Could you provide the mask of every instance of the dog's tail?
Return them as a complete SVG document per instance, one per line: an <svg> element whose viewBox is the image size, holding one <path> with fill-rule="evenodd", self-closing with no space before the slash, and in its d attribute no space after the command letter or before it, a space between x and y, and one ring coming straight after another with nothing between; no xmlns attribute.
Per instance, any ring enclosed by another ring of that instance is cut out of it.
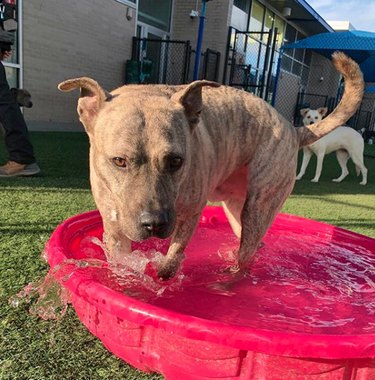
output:
<svg viewBox="0 0 375 380"><path fill-rule="evenodd" d="M345 124L348 119L355 113L362 100L364 89L364 85L363 76L358 64L341 52L335 52L332 56L333 63L336 68L343 76L345 80L345 86L344 93L340 102L333 112L325 118L318 122L313 124L298 128L297 131L301 147L311 144L332 131L341 125Z"/></svg>

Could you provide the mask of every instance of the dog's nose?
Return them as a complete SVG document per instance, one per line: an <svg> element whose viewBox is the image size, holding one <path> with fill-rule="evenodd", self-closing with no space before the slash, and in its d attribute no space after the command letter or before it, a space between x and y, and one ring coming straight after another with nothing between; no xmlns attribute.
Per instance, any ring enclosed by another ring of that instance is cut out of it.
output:
<svg viewBox="0 0 375 380"><path fill-rule="evenodd" d="M150 234L157 235L163 231L164 231L167 226L168 226L169 220L168 213L163 211L159 212L143 212L140 216L140 223L143 228L147 230Z"/></svg>

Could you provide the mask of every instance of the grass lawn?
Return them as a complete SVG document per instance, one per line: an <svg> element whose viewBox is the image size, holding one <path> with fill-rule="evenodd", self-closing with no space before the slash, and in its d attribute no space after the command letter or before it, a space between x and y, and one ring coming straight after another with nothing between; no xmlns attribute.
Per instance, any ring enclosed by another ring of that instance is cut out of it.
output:
<svg viewBox="0 0 375 380"><path fill-rule="evenodd" d="M15 309L8 305L8 299L27 284L47 274L47 265L40 258L44 245L57 225L69 216L95 208L89 187L88 174L88 145L86 136L82 133L32 133L32 138L43 174L36 178L0 179L0 257L0 380L80 380L161 379L160 375L147 375L133 369L109 353L95 337L91 335L79 321L71 307L61 321L43 321L29 315L27 304ZM365 163L369 171L368 186L360 186L352 165L348 168L352 174L339 185L330 180L339 174L339 167L333 154L326 158L320 183L316 184L309 181L313 176L315 162L311 163L305 178L297 183L293 192L283 208L285 212L291 213L331 223L375 238L375 158L366 158ZM1 146L0 159L5 160L5 152ZM368 147L374 157L375 146Z"/></svg>

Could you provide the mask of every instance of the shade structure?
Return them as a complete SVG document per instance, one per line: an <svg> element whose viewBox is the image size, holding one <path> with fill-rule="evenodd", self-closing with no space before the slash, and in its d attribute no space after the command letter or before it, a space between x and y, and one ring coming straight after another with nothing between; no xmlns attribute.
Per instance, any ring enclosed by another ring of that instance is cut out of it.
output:
<svg viewBox="0 0 375 380"><path fill-rule="evenodd" d="M328 58L336 51L342 51L356 61L360 66L366 82L375 82L375 33L355 30L354 31L327 33L323 33L311 36L301 40L283 46L283 49L310 49Z"/></svg>

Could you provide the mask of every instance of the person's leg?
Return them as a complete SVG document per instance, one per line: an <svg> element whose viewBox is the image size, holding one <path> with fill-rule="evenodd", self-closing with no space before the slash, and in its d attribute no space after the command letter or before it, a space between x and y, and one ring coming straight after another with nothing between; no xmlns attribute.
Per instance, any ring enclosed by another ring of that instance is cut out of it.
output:
<svg viewBox="0 0 375 380"><path fill-rule="evenodd" d="M14 104L6 105L0 103L0 118L5 130L5 145L9 155L9 160L22 164L30 164L35 162L33 147L30 141L27 126L18 105ZM7 109L2 111L3 107Z"/></svg>

